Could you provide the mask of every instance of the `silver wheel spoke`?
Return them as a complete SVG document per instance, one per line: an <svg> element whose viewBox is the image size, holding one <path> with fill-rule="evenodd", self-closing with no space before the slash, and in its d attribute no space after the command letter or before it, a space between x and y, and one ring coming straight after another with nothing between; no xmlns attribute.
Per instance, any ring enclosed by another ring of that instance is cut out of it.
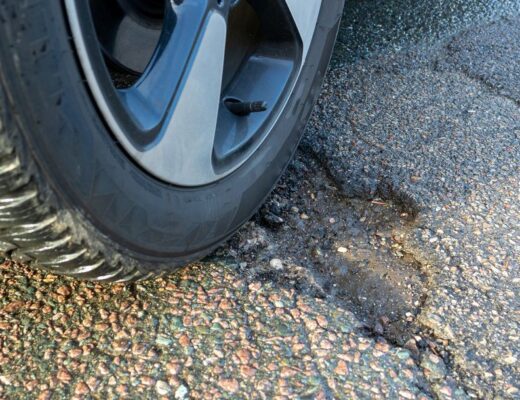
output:
<svg viewBox="0 0 520 400"><path fill-rule="evenodd" d="M208 23L208 8L205 0L198 0L184 3L180 7L172 2L172 6L167 8L166 18L164 25L175 28L164 30L154 56L147 67L139 81L132 88L121 91L122 100L131 112L137 117L137 121L144 130L153 128L158 118L163 119L182 91L186 79L186 75L190 73L190 68L193 64ZM172 65L172 60L175 60L175 65Z"/></svg>
<svg viewBox="0 0 520 400"><path fill-rule="evenodd" d="M213 146L220 100L223 72L227 27L225 18L219 12L211 12L208 17L199 42L190 61L190 65L177 96L174 104L168 115L168 119L161 132L160 139L153 147L145 151L138 151L131 145L131 152L144 167L152 171L160 178L176 182L181 185L200 185L215 179L212 163Z"/></svg>
<svg viewBox="0 0 520 400"><path fill-rule="evenodd" d="M314 34L319 14L321 8L322 0L285 0L299 33L303 46L303 51L302 60L305 60Z"/></svg>

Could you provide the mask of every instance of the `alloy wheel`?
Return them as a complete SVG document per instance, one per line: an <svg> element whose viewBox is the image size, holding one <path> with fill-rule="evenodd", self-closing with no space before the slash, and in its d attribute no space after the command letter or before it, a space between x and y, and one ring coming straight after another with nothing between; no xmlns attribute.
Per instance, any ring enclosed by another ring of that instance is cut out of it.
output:
<svg viewBox="0 0 520 400"><path fill-rule="evenodd" d="M255 152L269 134L293 90L298 77L302 70L316 27L322 0L115 0L65 0L70 27L81 65L95 102L114 137L133 160L151 175L169 184L191 187L209 184L226 176L238 168Z"/></svg>

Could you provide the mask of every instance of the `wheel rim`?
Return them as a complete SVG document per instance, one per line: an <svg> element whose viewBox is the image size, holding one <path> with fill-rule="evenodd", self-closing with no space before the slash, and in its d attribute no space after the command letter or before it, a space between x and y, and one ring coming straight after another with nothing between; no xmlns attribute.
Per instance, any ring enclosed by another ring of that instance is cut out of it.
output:
<svg viewBox="0 0 520 400"><path fill-rule="evenodd" d="M121 0L112 3L102 0L64 0L73 38L86 79L99 109L115 137L132 159L150 174L170 184L192 187L212 183L230 174L251 157L268 135L293 91L305 61L316 26L322 0ZM122 75L127 78L122 86L115 77Z"/></svg>

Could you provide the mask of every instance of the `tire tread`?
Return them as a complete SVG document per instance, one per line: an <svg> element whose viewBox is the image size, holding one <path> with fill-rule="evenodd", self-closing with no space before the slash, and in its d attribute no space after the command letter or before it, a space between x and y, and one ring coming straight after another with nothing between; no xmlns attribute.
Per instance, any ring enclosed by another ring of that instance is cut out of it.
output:
<svg viewBox="0 0 520 400"><path fill-rule="evenodd" d="M15 262L20 262L55 274L66 275L80 279L110 282L125 282L143 279L155 275L149 271L141 271L135 266L125 267L123 260L114 264L107 262L103 254L90 251L88 245L76 240L70 229L61 222L57 211L45 200L44 191L37 183L37 179L29 173L30 168L24 168L18 147L23 146L23 140L15 141L12 137L20 134L12 119L6 117L10 111L2 85L0 83L0 255Z"/></svg>

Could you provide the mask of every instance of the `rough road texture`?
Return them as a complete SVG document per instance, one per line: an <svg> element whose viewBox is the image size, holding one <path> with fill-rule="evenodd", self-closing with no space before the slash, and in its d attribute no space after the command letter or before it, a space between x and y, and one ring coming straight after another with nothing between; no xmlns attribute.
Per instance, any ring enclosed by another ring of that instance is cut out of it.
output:
<svg viewBox="0 0 520 400"><path fill-rule="evenodd" d="M432 266L427 298L418 317L419 324L431 329L435 337L447 340L453 368L470 391L485 397L519 396L520 361L520 271L519 267L520 241L520 96L517 88L520 77L520 19L505 19L462 33L427 54L418 50L385 56L334 71L330 75L306 144L321 160L346 196L393 199L418 215L403 241L405 250ZM337 110L331 119L329 104L334 104Z"/></svg>
<svg viewBox="0 0 520 400"><path fill-rule="evenodd" d="M3 264L0 273L0 397L11 398L216 398L520 398L520 160L520 2L495 2L426 2L388 1L383 8L370 1L349 1L335 61L298 156L265 208L230 243L208 260L157 281L125 286L82 283L34 272L21 265Z"/></svg>
<svg viewBox="0 0 520 400"><path fill-rule="evenodd" d="M348 398L354 394L378 397L428 398L421 387L424 376L407 351L358 334L359 323L349 311L330 306L324 301L259 282L249 284L232 269L221 263L190 267L168 279L125 287L120 285L106 286L68 281L32 273L7 265L2 268L1 293L3 305L0 326L2 330L1 380L3 395L8 398L20 396L25 392L27 398L33 398L36 392L42 398L58 398L103 391L103 398L127 394L133 397L165 395L180 398L213 398L217 397L270 398L277 396L298 396L312 398Z"/></svg>

